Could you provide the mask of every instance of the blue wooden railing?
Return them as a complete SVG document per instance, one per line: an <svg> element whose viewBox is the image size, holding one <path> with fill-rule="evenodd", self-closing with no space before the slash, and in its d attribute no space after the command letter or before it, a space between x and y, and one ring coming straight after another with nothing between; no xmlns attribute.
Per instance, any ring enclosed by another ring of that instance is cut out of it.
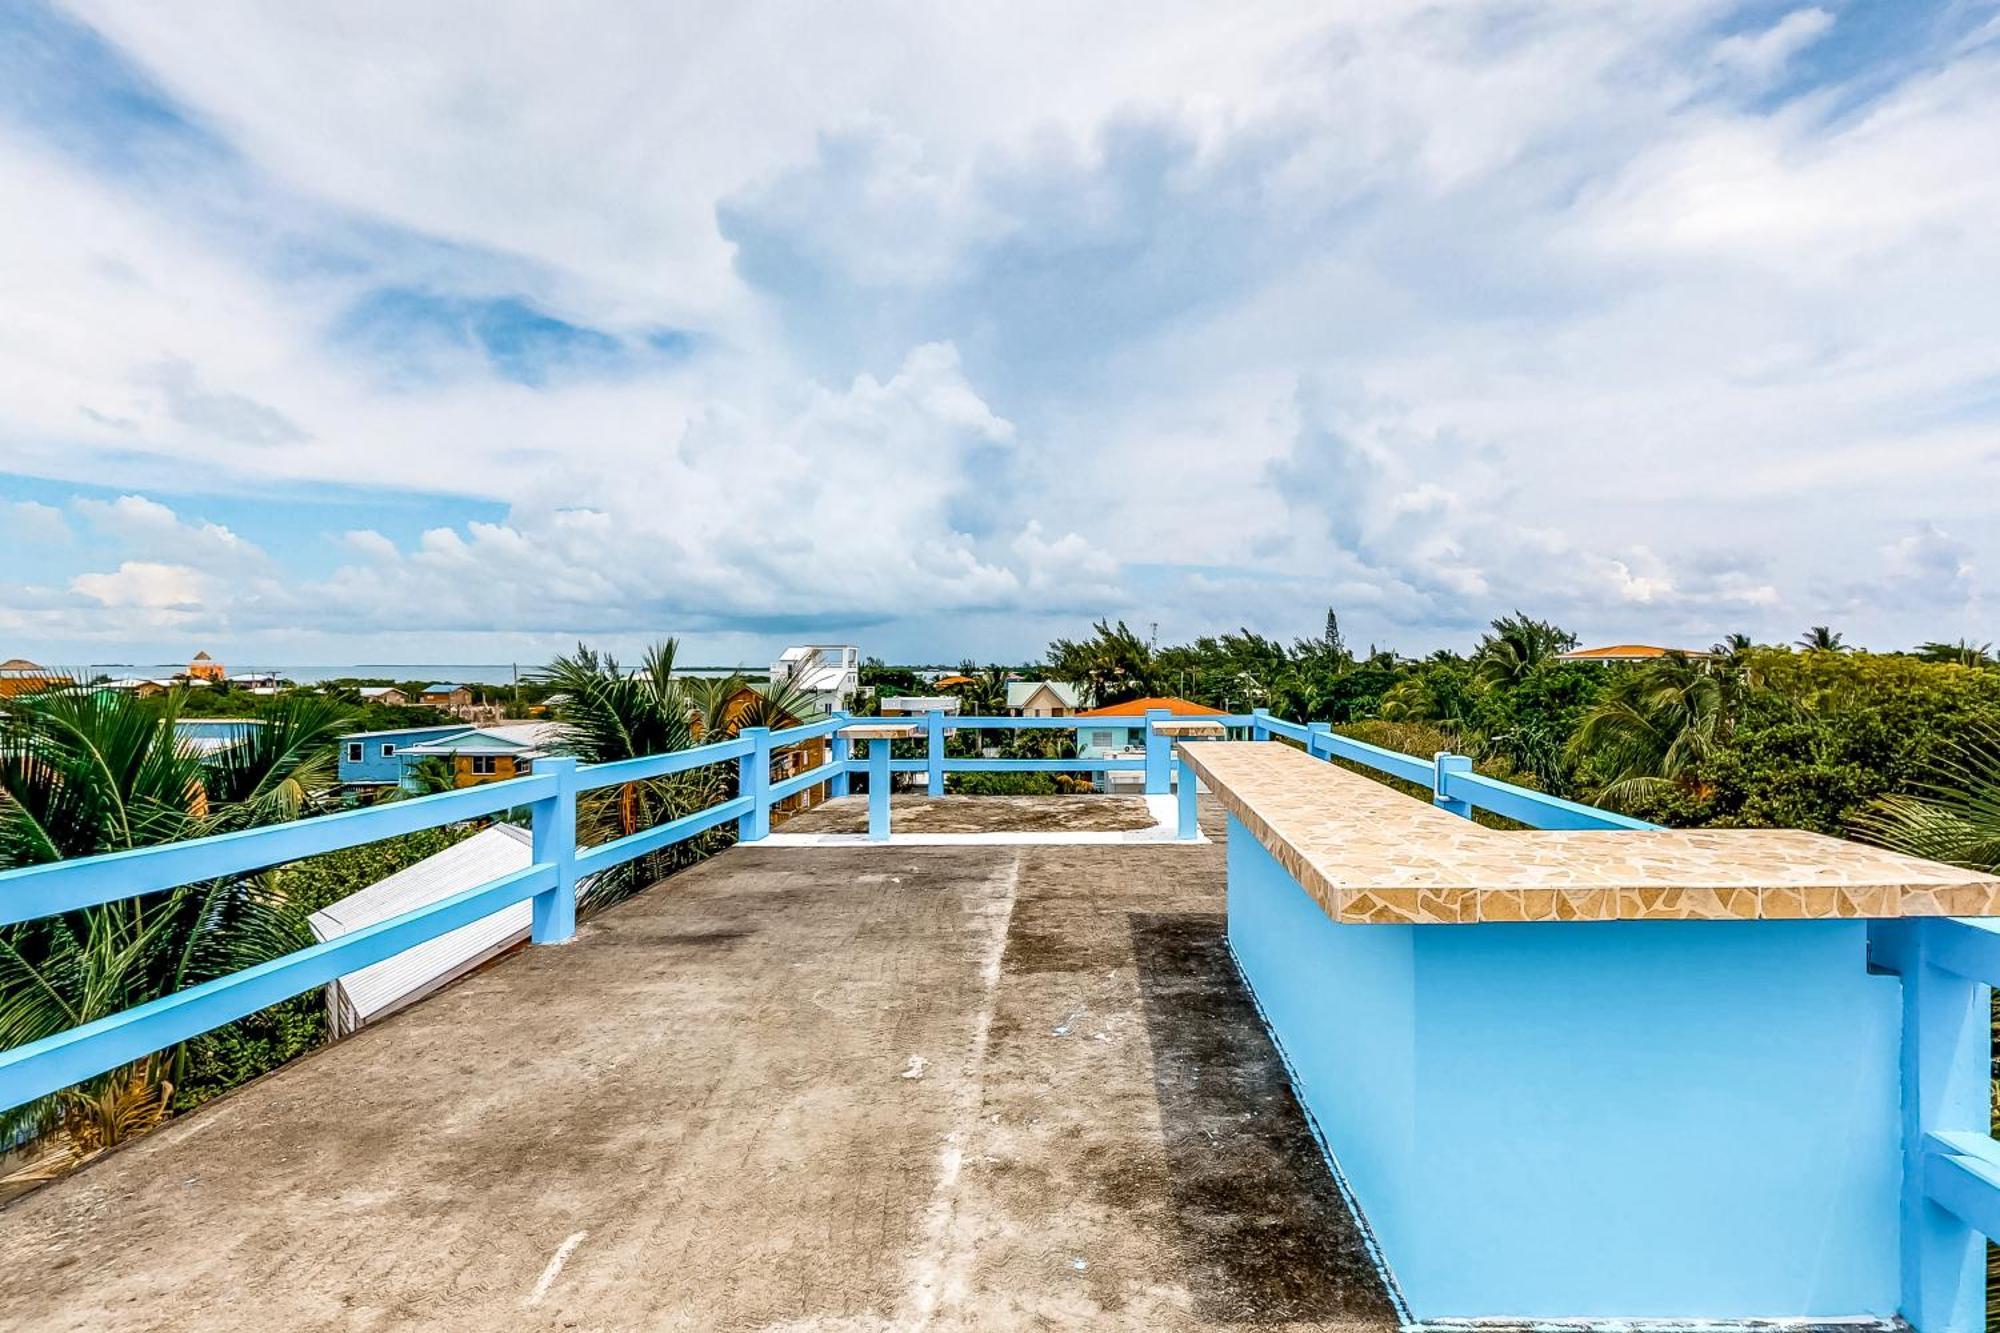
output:
<svg viewBox="0 0 2000 1333"><path fill-rule="evenodd" d="M665 754L581 767L574 758L543 758L529 776L284 824L0 872L0 926L255 871L420 830L526 808L533 826L531 865L520 871L320 944L0 1053L0 1109L10 1108L163 1049L372 964L526 899L532 901L532 942L556 945L574 936L577 882L735 820L738 840L754 843L770 835L772 806L823 784L835 796L847 794L853 773L870 775L870 837L888 838L891 774L922 772L930 793L943 794L946 774L976 772L1142 773L1148 795L1173 792L1173 740L1153 728L1170 714L1159 709L1139 719L927 716L919 722L927 747L922 758L893 758L888 741L871 741L866 759L856 757L842 729L856 721L844 715L781 730L747 729L730 740ZM1480 807L1544 828L1644 828L1638 821L1481 778L1457 755L1422 759L1336 735L1324 724L1303 726L1259 712L1207 717L1254 739L1284 738L1319 758L1348 760L1431 789L1438 804L1463 814ZM737 764L736 795L697 812L593 847L576 845L576 802L581 793L727 763ZM1141 732L1141 756L1029 759L946 756L944 739L950 730L1092 730L1119 725ZM772 781L773 754L821 738L829 739L831 758L813 769ZM1182 761L1178 835L1196 839L1194 780Z"/></svg>
<svg viewBox="0 0 2000 1333"><path fill-rule="evenodd" d="M1913 918L1870 922L1869 959L1874 970L1897 973L1902 979L1901 1098L1904 1158L1901 1232L1905 1318L1918 1329L1977 1329L1985 1326L1985 1241L2000 1240L2000 1142L1991 1137L1992 1055L1991 986L2000 983L2000 921Z"/></svg>

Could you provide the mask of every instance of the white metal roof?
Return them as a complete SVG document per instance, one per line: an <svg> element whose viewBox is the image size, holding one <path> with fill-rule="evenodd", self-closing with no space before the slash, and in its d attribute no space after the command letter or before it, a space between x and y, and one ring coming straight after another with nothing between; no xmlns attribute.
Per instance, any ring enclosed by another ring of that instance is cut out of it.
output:
<svg viewBox="0 0 2000 1333"><path fill-rule="evenodd" d="M1048 690L1064 708L1075 709L1078 705L1078 694L1076 688L1067 682L1055 681L1011 681L1006 686L1006 705L1010 708L1025 707L1037 692Z"/></svg>
<svg viewBox="0 0 2000 1333"><path fill-rule="evenodd" d="M329 1004L336 1036L347 1033L416 1000L529 936L532 903L524 901L336 980L330 989ZM510 825L496 825L312 914L309 921L317 939L328 940L526 868L532 863L530 832Z"/></svg>

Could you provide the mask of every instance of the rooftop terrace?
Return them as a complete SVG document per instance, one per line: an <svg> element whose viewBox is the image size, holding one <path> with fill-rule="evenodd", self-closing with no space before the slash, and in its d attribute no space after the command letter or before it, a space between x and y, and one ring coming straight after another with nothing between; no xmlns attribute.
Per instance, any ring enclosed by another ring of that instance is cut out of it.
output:
<svg viewBox="0 0 2000 1333"><path fill-rule="evenodd" d="M1190 846L737 847L580 925L573 945L522 951L409 1010L256 1083L0 1211L0 1325L29 1328L278 1327L907 1328L1392 1328L1391 1308L1224 945L1222 847ZM1034 802L997 802L1016 828L1043 824Z"/></svg>
<svg viewBox="0 0 2000 1333"><path fill-rule="evenodd" d="M1984 1239L2000 1233L2000 1144L1989 1132L1990 985L2000 969L1999 879L1811 835L1772 830L1677 832L1491 780L1460 755L1406 755L1260 713L1187 722L1149 710L1137 754L1006 758L982 733L1077 728L1076 718L829 719L601 765L552 756L510 781L187 842L0 872L0 923L33 920L509 810L532 816L531 864L391 918L0 1053L0 1106L19 1106L527 901L533 947L0 1210L0 1326L894 1328L1560 1326L1751 1328L1839 1321L1848 1329L1967 1333L1980 1325ZM577 841L578 798L697 769L726 773L707 807L590 847ZM577 888L601 872L727 824L737 846L579 925ZM962 797L948 787L963 772L1138 776L1144 796ZM827 803L773 831L784 801L823 787ZM823 763L795 773L777 752L825 738Z"/></svg>

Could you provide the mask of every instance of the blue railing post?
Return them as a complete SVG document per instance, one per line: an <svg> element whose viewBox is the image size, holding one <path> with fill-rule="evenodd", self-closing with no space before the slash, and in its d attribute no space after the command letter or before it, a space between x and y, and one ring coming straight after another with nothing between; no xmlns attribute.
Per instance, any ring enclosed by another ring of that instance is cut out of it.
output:
<svg viewBox="0 0 2000 1333"><path fill-rule="evenodd" d="M532 806L532 858L535 863L553 863L557 870L555 886L532 898L531 940L537 945L558 944L571 940L575 933L576 891L576 850L577 759L570 756L548 756L535 761L537 771L556 778L556 793Z"/></svg>
<svg viewBox="0 0 2000 1333"><path fill-rule="evenodd" d="M1330 723L1316 722L1307 724L1306 752L1312 758L1330 758L1332 753L1331 737L1332 728Z"/></svg>
<svg viewBox="0 0 2000 1333"><path fill-rule="evenodd" d="M850 775L846 766L851 760L851 742L837 729L831 737L831 760L842 765L831 780L830 796L835 798L849 796L851 787ZM850 716L843 710L832 714L844 725Z"/></svg>
<svg viewBox="0 0 2000 1333"><path fill-rule="evenodd" d="M1155 731L1155 723L1172 717L1168 709L1147 709L1144 715L1145 769L1145 793L1149 795L1165 795L1169 792L1170 778L1171 738Z"/></svg>
<svg viewBox="0 0 2000 1333"><path fill-rule="evenodd" d="M739 760L739 795L751 798L753 807L738 820L738 839L745 842L762 840L770 834L770 802L771 734L769 728L751 727L740 730L740 737L751 742L752 750Z"/></svg>
<svg viewBox="0 0 2000 1333"><path fill-rule="evenodd" d="M887 739L869 739L868 744L869 805L868 838L872 841L887 841L890 836L891 806L891 769L890 765L892 742Z"/></svg>
<svg viewBox="0 0 2000 1333"><path fill-rule="evenodd" d="M940 711L934 709L926 712L927 752L927 791L931 797L941 797L944 793L944 773L945 741L944 718Z"/></svg>
<svg viewBox="0 0 2000 1333"><path fill-rule="evenodd" d="M1268 723L1270 715L1268 708L1252 708L1250 732L1250 739L1254 741L1269 741L1271 734Z"/></svg>
<svg viewBox="0 0 2000 1333"><path fill-rule="evenodd" d="M1469 757L1448 752L1439 752L1434 757L1435 768L1433 792L1435 805L1463 818L1471 818L1472 808L1469 801L1452 798L1448 793L1449 776L1454 773L1470 773L1474 763Z"/></svg>
<svg viewBox="0 0 2000 1333"><path fill-rule="evenodd" d="M1930 1132L1968 1131L1982 1135L1988 1131L1990 1074L1989 987L1934 965L1928 958L1931 932L1957 923L1912 919L1871 923L1870 958L1900 973L1903 990L1901 1059L1904 1166L1901 1228L1903 1315L1921 1333L1975 1333L1984 1327L1984 1243L1972 1226L1930 1198L1926 1187Z"/></svg>
<svg viewBox="0 0 2000 1333"><path fill-rule="evenodd" d="M1177 758L1176 782L1177 798L1177 839L1184 841L1197 840L1199 836L1198 819L1198 780L1192 766L1184 754Z"/></svg>

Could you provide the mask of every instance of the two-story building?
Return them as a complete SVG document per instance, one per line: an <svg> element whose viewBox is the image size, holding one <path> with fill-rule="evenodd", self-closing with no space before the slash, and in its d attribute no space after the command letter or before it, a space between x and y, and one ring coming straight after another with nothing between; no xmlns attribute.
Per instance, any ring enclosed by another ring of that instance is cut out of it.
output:
<svg viewBox="0 0 2000 1333"><path fill-rule="evenodd" d="M419 703L449 712L471 708L474 701L470 686L454 683L432 683L423 690Z"/></svg>
<svg viewBox="0 0 2000 1333"><path fill-rule="evenodd" d="M409 762L403 753L409 747L465 733L468 729L461 722L417 727L350 733L338 738L338 777L343 786L355 788L387 788L402 785Z"/></svg>
<svg viewBox="0 0 2000 1333"><path fill-rule="evenodd" d="M1079 694L1075 686L1061 681L1009 681L1006 691L1006 712L1012 716L1045 717L1064 717L1078 712Z"/></svg>
<svg viewBox="0 0 2000 1333"><path fill-rule="evenodd" d="M524 775L532 771L535 760L550 752L562 729L559 723L523 722L474 727L405 747L403 757L412 764L428 758L448 758L452 765L455 787L467 787Z"/></svg>
<svg viewBox="0 0 2000 1333"><path fill-rule="evenodd" d="M859 690L859 648L853 645L801 645L786 648L771 668L770 677L774 685L789 680L795 689L803 693L812 708L825 714L844 709Z"/></svg>

